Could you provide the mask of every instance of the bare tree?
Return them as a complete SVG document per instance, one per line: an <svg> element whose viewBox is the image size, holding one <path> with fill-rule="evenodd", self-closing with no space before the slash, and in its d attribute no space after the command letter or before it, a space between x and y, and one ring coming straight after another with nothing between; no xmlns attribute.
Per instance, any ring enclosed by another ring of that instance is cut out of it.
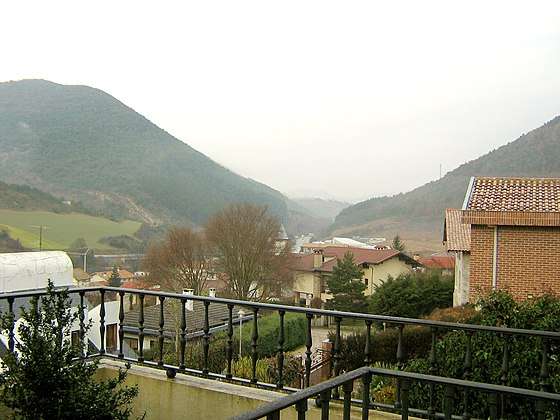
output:
<svg viewBox="0 0 560 420"><path fill-rule="evenodd" d="M216 214L206 223L206 234L208 239L215 248L216 252L216 268L217 274L228 286L232 295L241 300L264 300L270 297L279 295L282 289L291 288L293 277L291 273L291 253L288 244L280 241L281 225L279 220L271 215L267 207L249 203L233 204Z"/></svg>
<svg viewBox="0 0 560 420"><path fill-rule="evenodd" d="M145 265L149 275L150 279L160 284L164 290L180 293L186 288L193 289L196 295L200 295L205 287L209 274L207 245L203 234L186 226L175 226L168 230L163 240L150 246L148 250Z"/></svg>

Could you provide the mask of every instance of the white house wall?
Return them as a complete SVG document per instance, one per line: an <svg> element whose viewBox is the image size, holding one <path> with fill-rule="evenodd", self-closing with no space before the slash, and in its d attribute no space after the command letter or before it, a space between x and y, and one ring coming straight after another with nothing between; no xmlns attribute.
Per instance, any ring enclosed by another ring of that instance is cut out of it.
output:
<svg viewBox="0 0 560 420"><path fill-rule="evenodd" d="M455 273L455 284L453 298L453 306L460 306L469 302L470 273L470 252L457 252L456 256Z"/></svg>
<svg viewBox="0 0 560 420"><path fill-rule="evenodd" d="M91 328L88 333L89 340L98 348L101 349L100 320L100 311L101 305L99 305L89 311L89 319L91 322ZM119 332L118 327L119 319L118 319L120 303L119 301L109 301L105 303L105 327L113 324L117 324L117 337ZM104 346L105 350L107 347L107 335L105 335Z"/></svg>
<svg viewBox="0 0 560 420"><path fill-rule="evenodd" d="M364 270L364 278L368 278L368 285L367 294L372 294L375 290L375 286L380 284L387 279L389 275L396 277L400 274L412 271L412 267L408 264L396 257L385 261L383 263L375 265L370 265L369 268Z"/></svg>

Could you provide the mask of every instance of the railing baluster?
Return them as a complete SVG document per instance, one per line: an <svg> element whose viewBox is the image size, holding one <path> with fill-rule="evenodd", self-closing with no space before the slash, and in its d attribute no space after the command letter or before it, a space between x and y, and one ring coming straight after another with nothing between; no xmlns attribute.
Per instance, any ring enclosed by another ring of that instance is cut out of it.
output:
<svg viewBox="0 0 560 420"><path fill-rule="evenodd" d="M209 347L209 340L210 336L209 333L210 329L209 324L209 308L210 302L204 300L204 322L203 333L204 331L203 340L203 368L202 370L203 374L208 375L209 371L208 365Z"/></svg>
<svg viewBox="0 0 560 420"><path fill-rule="evenodd" d="M253 322L252 345L251 355L252 363L252 374L251 383L257 383L256 370L258 355L258 317L259 307L254 307L253 310Z"/></svg>
<svg viewBox="0 0 560 420"><path fill-rule="evenodd" d="M510 335L508 334L504 334L504 350L501 370L502 374L501 379L502 385L507 386L510 360L510 343L509 345ZM505 419L505 413L506 395L501 393L500 397L501 413L501 417Z"/></svg>
<svg viewBox="0 0 560 420"><path fill-rule="evenodd" d="M444 395L445 399L444 408L444 415L446 420L451 420L452 418L453 409L455 393L455 389L450 385L446 385L444 389Z"/></svg>
<svg viewBox="0 0 560 420"><path fill-rule="evenodd" d="M144 295L140 293L139 297L140 301L139 316L138 324L139 323L138 345L139 353L138 362L144 362L143 352L144 340L145 336L144 331L144 324L145 320L144 315Z"/></svg>
<svg viewBox="0 0 560 420"><path fill-rule="evenodd" d="M334 359L333 367L333 371L334 377L339 376L340 368L340 361L341 355L340 357L341 335L341 325L342 317L335 317L335 322L336 326L335 333L335 340L333 350L333 361Z"/></svg>
<svg viewBox="0 0 560 420"><path fill-rule="evenodd" d="M365 365L367 366L371 365L372 361L371 335L371 330L372 320L367 320L365 321L366 327L366 339L364 353L365 356L364 361Z"/></svg>
<svg viewBox="0 0 560 420"><path fill-rule="evenodd" d="M343 396L344 400L343 407L343 420L350 420L351 406L351 396L353 389L353 381L349 381L344 383L342 387L343 391Z"/></svg>
<svg viewBox="0 0 560 420"><path fill-rule="evenodd" d="M15 325L15 316L13 308L14 302L15 299L13 297L9 297L8 300L8 311L10 318L10 326L8 334L8 348L10 352L14 352L15 344L15 335L14 331Z"/></svg>
<svg viewBox="0 0 560 420"><path fill-rule="evenodd" d="M490 393L488 396L488 400L490 408L490 419L493 420L497 420L498 418L498 401L499 399L497 394L495 393Z"/></svg>
<svg viewBox="0 0 560 420"><path fill-rule="evenodd" d="M303 399L303 400L298 401L295 406L296 407L296 411L298 414L298 420L305 420L306 416L306 413L308 409L308 404L307 399Z"/></svg>
<svg viewBox="0 0 560 420"><path fill-rule="evenodd" d="M313 315L309 313L306 314L307 319L307 323L306 346L306 350L305 352L306 356L305 361L305 366L304 387L306 388L310 386L310 375L311 363L312 363L311 359L312 333L311 323Z"/></svg>
<svg viewBox="0 0 560 420"><path fill-rule="evenodd" d="M79 338L81 349L82 357L86 357L88 352L88 346L85 337L85 292L80 290L79 294L80 298L79 317Z"/></svg>
<svg viewBox="0 0 560 420"><path fill-rule="evenodd" d="M362 378L362 420L367 420L369 417L370 393L370 387L372 380L372 374L367 372Z"/></svg>
<svg viewBox="0 0 560 420"><path fill-rule="evenodd" d="M539 385L542 392L548 392L548 378L549 376L548 359L549 341L546 337L541 339L542 357L540 375L541 380Z"/></svg>
<svg viewBox="0 0 560 420"><path fill-rule="evenodd" d="M341 337L341 325L342 317L335 317L336 330L335 331L335 338L333 360L334 358L333 371L334 377L339 376L340 370L340 361L341 355L340 357ZM338 387L333 388L333 398L338 399L340 395L339 394Z"/></svg>
<svg viewBox="0 0 560 420"><path fill-rule="evenodd" d="M278 336L278 348L277 359L278 369L277 388L283 388L283 376L284 354L284 344L285 340L284 325L284 317L286 312L283 310L279 310L279 318L280 316L279 323L280 321Z"/></svg>
<svg viewBox="0 0 560 420"><path fill-rule="evenodd" d="M543 400L537 400L536 403L537 420L546 420L547 402ZM552 417L555 419L558 417Z"/></svg>
<svg viewBox="0 0 560 420"><path fill-rule="evenodd" d="M102 356L105 352L105 313L106 315L105 308L105 290L101 289L100 292L101 299L100 308L100 350L99 352Z"/></svg>
<svg viewBox="0 0 560 420"><path fill-rule="evenodd" d="M397 324L398 332L398 338L396 358L397 361L396 366L399 371L401 371L404 365L402 361L403 353L402 344L403 338L403 334L404 324ZM401 383L400 379L397 379L396 400L394 406L395 408L400 409L402 404L401 403Z"/></svg>
<svg viewBox="0 0 560 420"><path fill-rule="evenodd" d="M164 351L164 333L165 319L164 304L165 296L159 296L160 316L159 324L159 328L158 333L159 331L158 342L159 358L158 363L159 367L164 365L163 355Z"/></svg>
<svg viewBox="0 0 560 420"><path fill-rule="evenodd" d="M331 398L331 389L328 389L320 393L321 420L328 420L329 416L329 409L330 409L329 405Z"/></svg>
<svg viewBox="0 0 560 420"><path fill-rule="evenodd" d="M180 335L180 365L179 367L181 371L185 371L185 360L186 338L186 326L187 328L186 319L186 299L182 298L181 301L181 312Z"/></svg>
<svg viewBox="0 0 560 420"><path fill-rule="evenodd" d="M122 359L123 358L124 358L123 346L124 342L124 293L123 291L119 291L119 316L118 314L119 322L119 350L118 357Z"/></svg>
<svg viewBox="0 0 560 420"><path fill-rule="evenodd" d="M408 420L409 400L409 392L411 388L411 384L409 380L404 378L401 382L402 403L401 412L401 419L404 420Z"/></svg>
<svg viewBox="0 0 560 420"><path fill-rule="evenodd" d="M430 362L430 366L429 371L430 375L435 375L437 371L436 364L436 347L437 331L437 327L431 327L431 339ZM435 397L434 399L435 389L435 383L430 382L429 387L429 406L427 412L431 415L435 414L435 409L434 405Z"/></svg>
<svg viewBox="0 0 560 420"><path fill-rule="evenodd" d="M273 412L267 415L266 419L269 420L280 420L280 412L278 409L277 411L273 411Z"/></svg>
<svg viewBox="0 0 560 420"><path fill-rule="evenodd" d="M231 380L232 376L232 369L233 347L233 317L232 313L234 305L228 303L228 317L227 336L226 357L227 361L226 378Z"/></svg>
<svg viewBox="0 0 560 420"><path fill-rule="evenodd" d="M539 385L542 392L548 392L549 390L548 378L549 376L548 358L549 346L549 342L548 338L541 338L542 354L542 359L541 363L540 376L541 380ZM540 400L536 402L538 416L538 420L544 420L546 417L547 406L547 402L543 400Z"/></svg>
<svg viewBox="0 0 560 420"><path fill-rule="evenodd" d="M467 329L466 334L466 350L464 366L464 372L463 379L468 381L471 377L472 361L472 336L473 332ZM469 388L465 388L463 393L463 397L464 411L462 417L465 420L470 420L469 404L470 390Z"/></svg>

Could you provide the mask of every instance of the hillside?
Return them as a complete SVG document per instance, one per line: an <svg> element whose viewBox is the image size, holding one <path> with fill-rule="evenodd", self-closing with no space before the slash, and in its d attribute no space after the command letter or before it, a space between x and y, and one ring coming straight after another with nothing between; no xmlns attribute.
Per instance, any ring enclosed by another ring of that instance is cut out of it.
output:
<svg viewBox="0 0 560 420"><path fill-rule="evenodd" d="M390 197L373 198L342 210L336 218L332 231L336 234L354 234L393 237L397 232L406 241L413 241L420 251L424 240L429 250L441 243L444 208L461 207L470 177L475 176L560 177L560 116L537 129L523 135L518 139L477 159L462 165L439 180L429 183L410 192Z"/></svg>
<svg viewBox="0 0 560 420"><path fill-rule="evenodd" d="M42 210L57 213L86 212L80 202L69 202L35 188L30 187L26 185L8 184L0 181L0 209L20 211L29 211Z"/></svg>
<svg viewBox="0 0 560 420"><path fill-rule="evenodd" d="M17 82L0 83L0 180L9 183L26 184L68 200L79 200L86 207L116 219L133 219L148 223L189 223L200 225L217 210L231 202L246 200L268 205L285 222L288 218L288 206L301 213L305 211L285 198L281 193L253 180L242 177L226 169L156 126L144 117L104 92L86 86L65 86L42 80L25 80Z"/></svg>
<svg viewBox="0 0 560 420"><path fill-rule="evenodd" d="M313 214L329 220L333 222L341 210L350 206L350 203L330 199L312 198L292 198L292 201L295 202Z"/></svg>

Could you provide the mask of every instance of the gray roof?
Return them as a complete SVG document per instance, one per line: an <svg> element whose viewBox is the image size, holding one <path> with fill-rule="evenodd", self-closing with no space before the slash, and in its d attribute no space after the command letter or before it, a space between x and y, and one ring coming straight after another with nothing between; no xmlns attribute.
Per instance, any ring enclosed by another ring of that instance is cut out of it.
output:
<svg viewBox="0 0 560 420"><path fill-rule="evenodd" d="M203 301L193 301L193 312L185 308L185 313L187 325L187 333L192 334L203 330L204 326L205 310ZM208 309L209 327L213 328L226 325L228 320L229 313L227 305L220 303L210 303ZM160 314L160 305L153 305L144 308L144 334L154 334L159 330ZM181 307L171 306L168 301L164 301L164 317L165 321L164 328L166 335L174 334L175 327L174 322L181 319ZM138 331L139 321L139 308L135 308L125 314L124 321L124 327L125 331L134 332ZM238 315L239 307L234 307L232 313L234 322L238 322ZM245 310L246 318L252 313L249 310Z"/></svg>

